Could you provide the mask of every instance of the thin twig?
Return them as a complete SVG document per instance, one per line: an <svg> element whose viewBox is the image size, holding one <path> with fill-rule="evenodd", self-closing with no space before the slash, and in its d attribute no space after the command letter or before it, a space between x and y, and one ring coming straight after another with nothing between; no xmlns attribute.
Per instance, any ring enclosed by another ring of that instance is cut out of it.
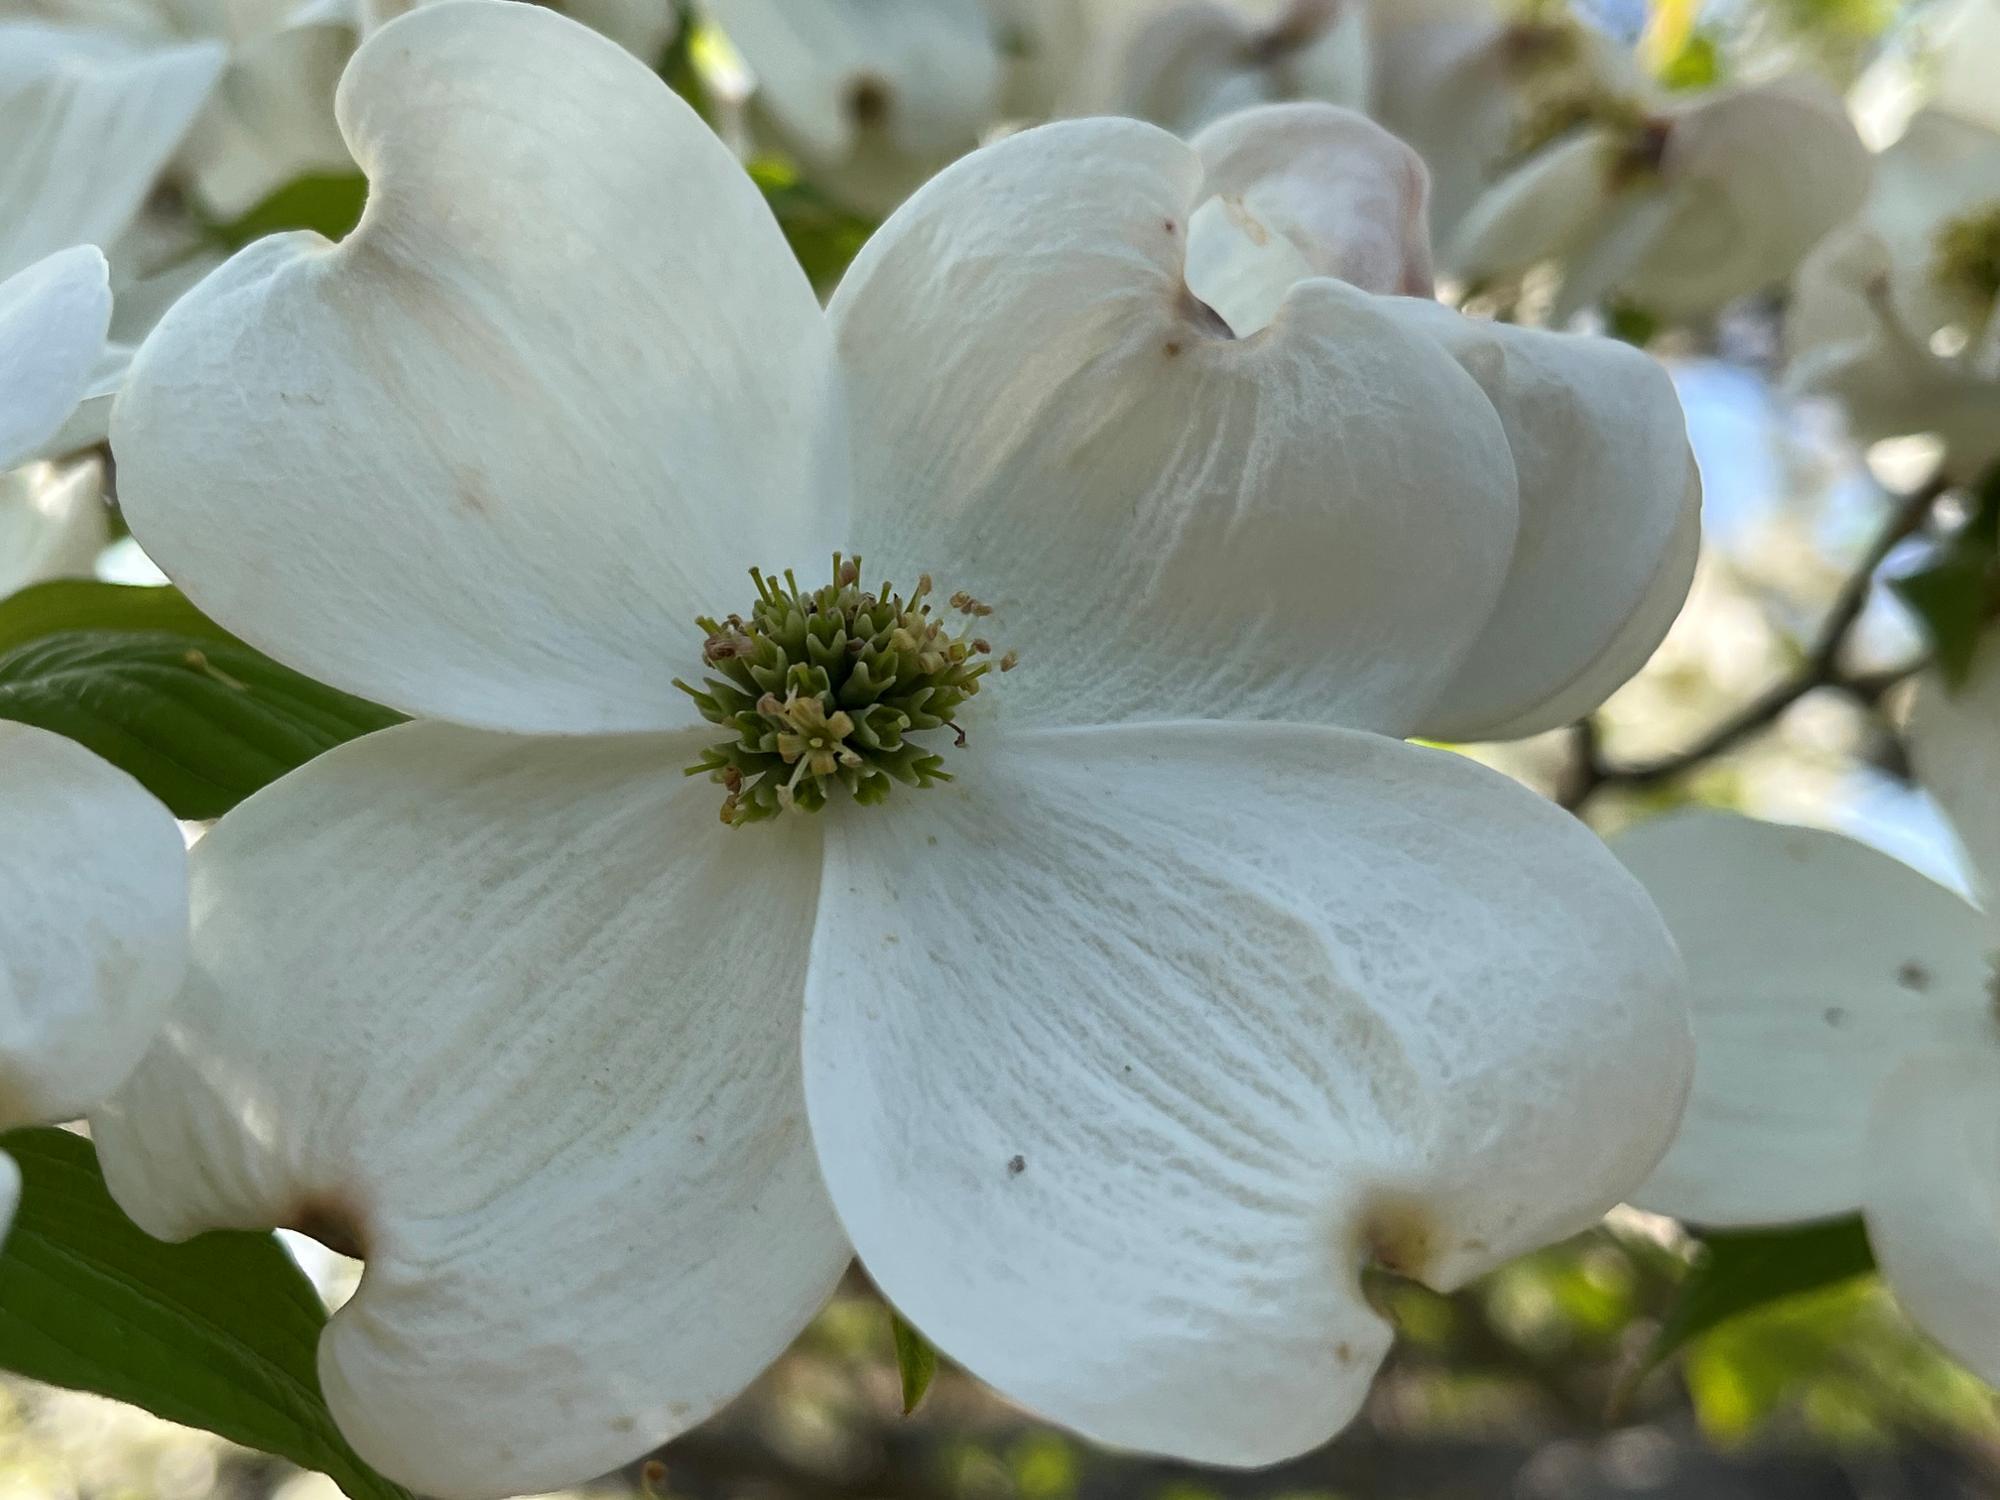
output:
<svg viewBox="0 0 2000 1500"><path fill-rule="evenodd" d="M1840 589L1803 663L1794 673L1728 716L1684 749L1650 762L1619 766L1602 759L1600 727L1589 719L1573 727L1577 749L1573 771L1557 800L1573 812L1609 786L1642 787L1681 777L1773 725L1787 710L1810 693L1824 689L1841 692L1871 707L1891 688L1923 668L1926 657L1888 671L1849 677L1840 666L1845 648L1869 601L1876 572L1897 545L1920 530L1948 486L1939 476L1901 500Z"/></svg>

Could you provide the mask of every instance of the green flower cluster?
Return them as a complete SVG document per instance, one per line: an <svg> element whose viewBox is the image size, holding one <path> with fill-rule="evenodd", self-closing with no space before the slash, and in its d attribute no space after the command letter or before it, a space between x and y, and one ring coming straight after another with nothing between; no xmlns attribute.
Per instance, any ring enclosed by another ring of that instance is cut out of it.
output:
<svg viewBox="0 0 2000 1500"><path fill-rule="evenodd" d="M748 614L696 621L706 633L702 660L710 672L699 689L677 679L708 721L729 730L729 737L709 747L687 775L705 774L725 788L721 819L736 827L790 811L817 812L842 787L863 806L882 802L896 780L917 788L952 779L935 751L910 742L910 735L948 728L965 743L954 716L996 664L1005 672L1015 664L1011 654L994 662L989 643L966 632L954 634L933 611L931 578L924 575L906 601L885 582L875 593L860 586L860 559L834 554L831 583L803 592L789 569L781 583L752 568L758 598ZM951 598L952 610L976 620L992 611L965 593Z"/></svg>

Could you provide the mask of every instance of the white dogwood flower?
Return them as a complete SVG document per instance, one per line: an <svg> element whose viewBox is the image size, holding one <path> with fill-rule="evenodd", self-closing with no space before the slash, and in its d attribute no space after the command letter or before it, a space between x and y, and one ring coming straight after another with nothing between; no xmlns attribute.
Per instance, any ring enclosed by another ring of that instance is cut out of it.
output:
<svg viewBox="0 0 2000 1500"><path fill-rule="evenodd" d="M83 97L63 100L65 132L56 137L46 125L53 104L48 99L0 111L38 149L63 147L44 170L69 180L72 192L108 202L111 194L100 180L100 138L116 148L110 161L130 188L128 218L171 160L206 210L223 218L235 217L301 174L351 169L330 111L333 87L355 43L358 20L353 0L0 0L0 57L19 46L14 37L33 37L36 55L56 58L55 92L75 91ZM58 242L88 240L109 246L113 232L65 225ZM148 89L134 88L131 74L144 70L155 80Z"/></svg>
<svg viewBox="0 0 2000 1500"><path fill-rule="evenodd" d="M857 210L885 215L937 169L977 145L982 133L1000 120L1004 69L997 30L984 0L822 0L806 6L783 0L703 0L708 11L753 73L752 112L805 167L815 185Z"/></svg>
<svg viewBox="0 0 2000 1500"><path fill-rule="evenodd" d="M194 972L168 1033L95 1127L113 1192L143 1226L172 1238L220 1224L301 1226L368 1259L360 1288L322 1338L320 1372L336 1420L371 1463L430 1495L479 1497L576 1481L644 1451L728 1401L808 1322L856 1248L885 1293L949 1355L1014 1398L1101 1440L1224 1463L1261 1463L1314 1445L1354 1414L1391 1337L1357 1280L1371 1261L1446 1287L1588 1223L1647 1173L1677 1117L1689 1056L1678 960L1644 895L1579 823L1475 763L1397 737L1553 722L1636 666L1630 619L1675 598L1696 480L1664 372L1622 345L1470 324L1437 305L1315 275L1295 284L1263 331L1237 339L1183 277L1190 217L1217 194L1270 206L1294 189L1241 140L1235 167L1147 124L1109 119L1044 126L970 155L924 187L872 240L824 313L751 182L687 107L623 51L539 8L452 0L395 20L363 45L340 90L341 117L374 196L344 244L296 234L253 244L173 309L141 353L112 421L125 509L145 546L206 610L288 662L420 716L339 749L236 808L194 851ZM1320 255L1343 226L1293 207Z"/></svg>
<svg viewBox="0 0 2000 1500"><path fill-rule="evenodd" d="M1573 13L1550 7L1526 8L1507 0L1380 0L1367 6L1372 82L1369 112L1422 156L1432 178L1432 232L1447 246L1470 207L1523 153L1524 149L1610 100L1631 97L1642 88L1642 77L1630 50Z"/></svg>
<svg viewBox="0 0 2000 1500"><path fill-rule="evenodd" d="M1653 894L1681 946L1694 982L1697 1061L1694 1091L1679 1138L1635 1202L1706 1226L1774 1226L1860 1212L1883 1276L1914 1321L1989 1382L2000 1383L2000 950L1992 912L2000 871L2000 805L1991 794L2000 767L1993 727L2000 719L2000 654L1987 649L1959 696L1926 682L1912 726L1912 749L1923 784L1942 801L1977 871L1982 910L1884 854L1838 835L1705 810L1668 814L1614 839L1615 850Z"/></svg>
<svg viewBox="0 0 2000 1500"><path fill-rule="evenodd" d="M1554 134L1531 134L1524 151L1467 210L1444 249L1443 263L1470 280L1510 274L1553 261L1563 274L1554 312L1556 321L1611 297L1625 298L1668 318L1699 316L1787 279L1817 242L1858 211L1867 190L1870 160L1838 97L1816 80L1789 79L1682 97L1595 90L1547 104L1541 123Z"/></svg>
<svg viewBox="0 0 2000 1500"><path fill-rule="evenodd" d="M187 961L187 877L182 835L172 815L129 777L66 738L0 719L0 1130L76 1119L116 1088L143 1056L183 978ZM15 1164L0 1153L0 1238L12 1220L20 1184Z"/></svg>
<svg viewBox="0 0 2000 1500"><path fill-rule="evenodd" d="M1128 7L1128 14L1101 22L1078 104L1082 109L1131 115L1188 135L1236 110L1272 102L1307 101L1361 107L1369 92L1368 13L1363 6L1344 0L1290 0L1259 13L1237 0L1178 0L1149 7Z"/></svg>
<svg viewBox="0 0 2000 1500"><path fill-rule="evenodd" d="M1839 398L1856 435L1868 441L1923 431L1942 437L1953 472L1974 476L2000 455L2000 135L1950 114L1924 110L1878 158L1871 194L1858 220L1828 238L1800 268L1785 330L1792 385Z"/></svg>

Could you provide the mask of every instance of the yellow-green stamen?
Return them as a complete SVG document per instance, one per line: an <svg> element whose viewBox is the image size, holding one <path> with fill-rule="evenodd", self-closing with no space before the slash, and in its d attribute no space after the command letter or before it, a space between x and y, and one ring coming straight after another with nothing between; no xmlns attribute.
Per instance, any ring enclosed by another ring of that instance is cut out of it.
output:
<svg viewBox="0 0 2000 1500"><path fill-rule="evenodd" d="M954 717L995 664L987 641L951 630L933 610L931 579L923 576L906 601L886 583L874 593L860 587L860 560L834 555L832 581L817 590L803 591L789 570L781 583L751 569L758 596L748 616L703 617L705 680L699 689L677 679L708 721L728 730L730 737L710 746L687 774L704 774L725 788L722 820L735 827L791 811L817 812L843 787L861 805L880 803L896 781L919 789L949 779L940 754L910 742L909 736L946 728L965 739ZM982 602L960 592L949 607L972 620L992 613ZM1004 671L1014 665L1011 653L996 664Z"/></svg>

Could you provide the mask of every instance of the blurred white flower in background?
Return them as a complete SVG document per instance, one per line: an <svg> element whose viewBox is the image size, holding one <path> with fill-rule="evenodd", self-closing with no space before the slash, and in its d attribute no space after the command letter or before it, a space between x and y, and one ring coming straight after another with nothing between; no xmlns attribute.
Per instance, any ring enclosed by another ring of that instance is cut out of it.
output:
<svg viewBox="0 0 2000 1500"><path fill-rule="evenodd" d="M1858 210L1868 189L1869 158L1836 95L1815 80L1793 79L1655 99L1611 95L1587 104L1580 117L1523 157L1472 205L1441 258L1454 274L1474 280L1524 271L1554 261L1562 274L1551 319L1560 324L1576 311L1609 300L1624 300L1667 318L1699 317L1787 279L1815 244Z"/></svg>
<svg viewBox="0 0 2000 1500"><path fill-rule="evenodd" d="M1638 94L1642 79L1630 48L1565 10L1547 7L1536 11L1501 0L1377 0L1370 8L1371 114L1421 154L1432 176L1431 222L1434 239L1447 247L1473 205L1530 146Z"/></svg>
<svg viewBox="0 0 2000 1500"><path fill-rule="evenodd" d="M1072 112L1130 115L1188 135L1233 111L1271 102L1310 101L1364 107L1370 90L1368 11L1354 0L1288 0L1282 5L1251 6L1240 0L1178 0L1174 3L1130 10L1117 24L1100 24L1081 90L1071 101Z"/></svg>
<svg viewBox="0 0 2000 1500"><path fill-rule="evenodd" d="M2000 92L1994 89L1995 68L2000 67L2000 0L1943 0L1911 8L1878 57L1855 86L1850 101L1865 139L1878 150L1893 141L1918 111L1929 106L2000 132Z"/></svg>
<svg viewBox="0 0 2000 1500"><path fill-rule="evenodd" d="M1617 836L1613 848L1653 894L1685 954L1695 986L1697 1063L1695 1089L1676 1144L1634 1202L1697 1224L1728 1228L1802 1222L1860 1212L1885 1279L1914 1321L1986 1380L2000 1383L2000 938L1991 913L2000 853L1995 723L2000 720L2000 655L1987 646L1962 692L1925 681L1909 735L1920 778L1945 807L1972 863L1984 911L1883 853L1838 835L1701 810L1669 814Z"/></svg>
<svg viewBox="0 0 2000 1500"><path fill-rule="evenodd" d="M998 29L982 0L742 0L704 0L705 8L751 71L751 120L798 160L814 185L851 209L885 215L934 172L971 148L1001 118L1005 68Z"/></svg>
<svg viewBox="0 0 2000 1500"><path fill-rule="evenodd" d="M682 18L679 0L528 0L528 4L541 2L617 42L650 67L657 67L681 32ZM357 0L364 31L370 31L406 12L434 0ZM825 0L808 0L797 7L800 12L812 12Z"/></svg>
<svg viewBox="0 0 2000 1500"><path fill-rule="evenodd" d="M205 104L227 60L223 46L214 40L143 40L66 15L60 24L9 0L0 6L0 279L56 251L77 244L113 245L129 230Z"/></svg>
<svg viewBox="0 0 2000 1500"><path fill-rule="evenodd" d="M0 0L5 29L41 33L44 47L69 59L92 58L92 97L102 99L84 119L86 123L115 112L133 142L157 154L147 170L135 150L112 160L130 164L128 217L158 179L169 157L204 210L231 219L303 173L347 170L351 163L332 118L332 90L357 37L358 17L348 0ZM94 196L103 192L93 141L77 127L67 139L66 154L49 167ZM174 87L141 92L106 64L116 58L126 74L141 68L171 78ZM109 230L70 235L109 246L118 225ZM61 76L73 80L80 65L66 60Z"/></svg>
<svg viewBox="0 0 2000 1500"><path fill-rule="evenodd" d="M1951 472L1970 479L2000 455L2000 134L1943 110L1925 109L1878 158L1870 197L1857 220L1828 238L1801 266L1784 330L1793 386L1838 398L1855 435L1864 442L1922 432L1940 437Z"/></svg>
<svg viewBox="0 0 2000 1500"><path fill-rule="evenodd" d="M153 1232L285 1223L367 1256L367 1272L320 1345L329 1405L364 1457L431 1494L486 1496L576 1479L643 1452L730 1400L810 1319L851 1253L940 1349L1017 1400L1102 1441L1225 1463L1261 1463L1314 1445L1355 1414L1391 1338L1357 1279L1370 1262L1447 1287L1591 1222L1650 1169L1679 1109L1687 1047L1677 959L1642 894L1579 823L1501 776L1399 736L1523 732L1587 708L1644 660L1686 588L1699 494L1678 406L1662 369L1625 345L1477 323L1402 291L1420 283L1422 174L1401 145L1340 110L1273 108L1187 143L1136 121L1080 121L1018 134L947 169L883 226L823 314L753 185L686 106L621 50L538 8L459 0L392 21L361 49L340 98L376 207L341 249L298 235L255 244L174 308L142 352L113 420L126 510L145 545L214 618L298 667L430 719L341 747L227 815L194 852L196 970L164 1040L94 1126L113 1192ZM957 717L949 787L889 789L923 747L920 692L989 651L972 627L1020 653ZM805 597L763 580L763 614L724 618L750 565L810 564L847 545L868 565ZM955 643L861 590L933 571L965 594ZM1184 277L1188 240L1216 235L1202 263L1243 298L1218 311ZM670 681L707 668L702 699Z"/></svg>
<svg viewBox="0 0 2000 1500"><path fill-rule="evenodd" d="M75 1120L119 1085L145 1052L185 974L188 951L186 861L180 828L170 813L129 777L64 736L0 720L0 1129ZM0 1153L0 1237L11 1222L20 1189L18 1168Z"/></svg>

